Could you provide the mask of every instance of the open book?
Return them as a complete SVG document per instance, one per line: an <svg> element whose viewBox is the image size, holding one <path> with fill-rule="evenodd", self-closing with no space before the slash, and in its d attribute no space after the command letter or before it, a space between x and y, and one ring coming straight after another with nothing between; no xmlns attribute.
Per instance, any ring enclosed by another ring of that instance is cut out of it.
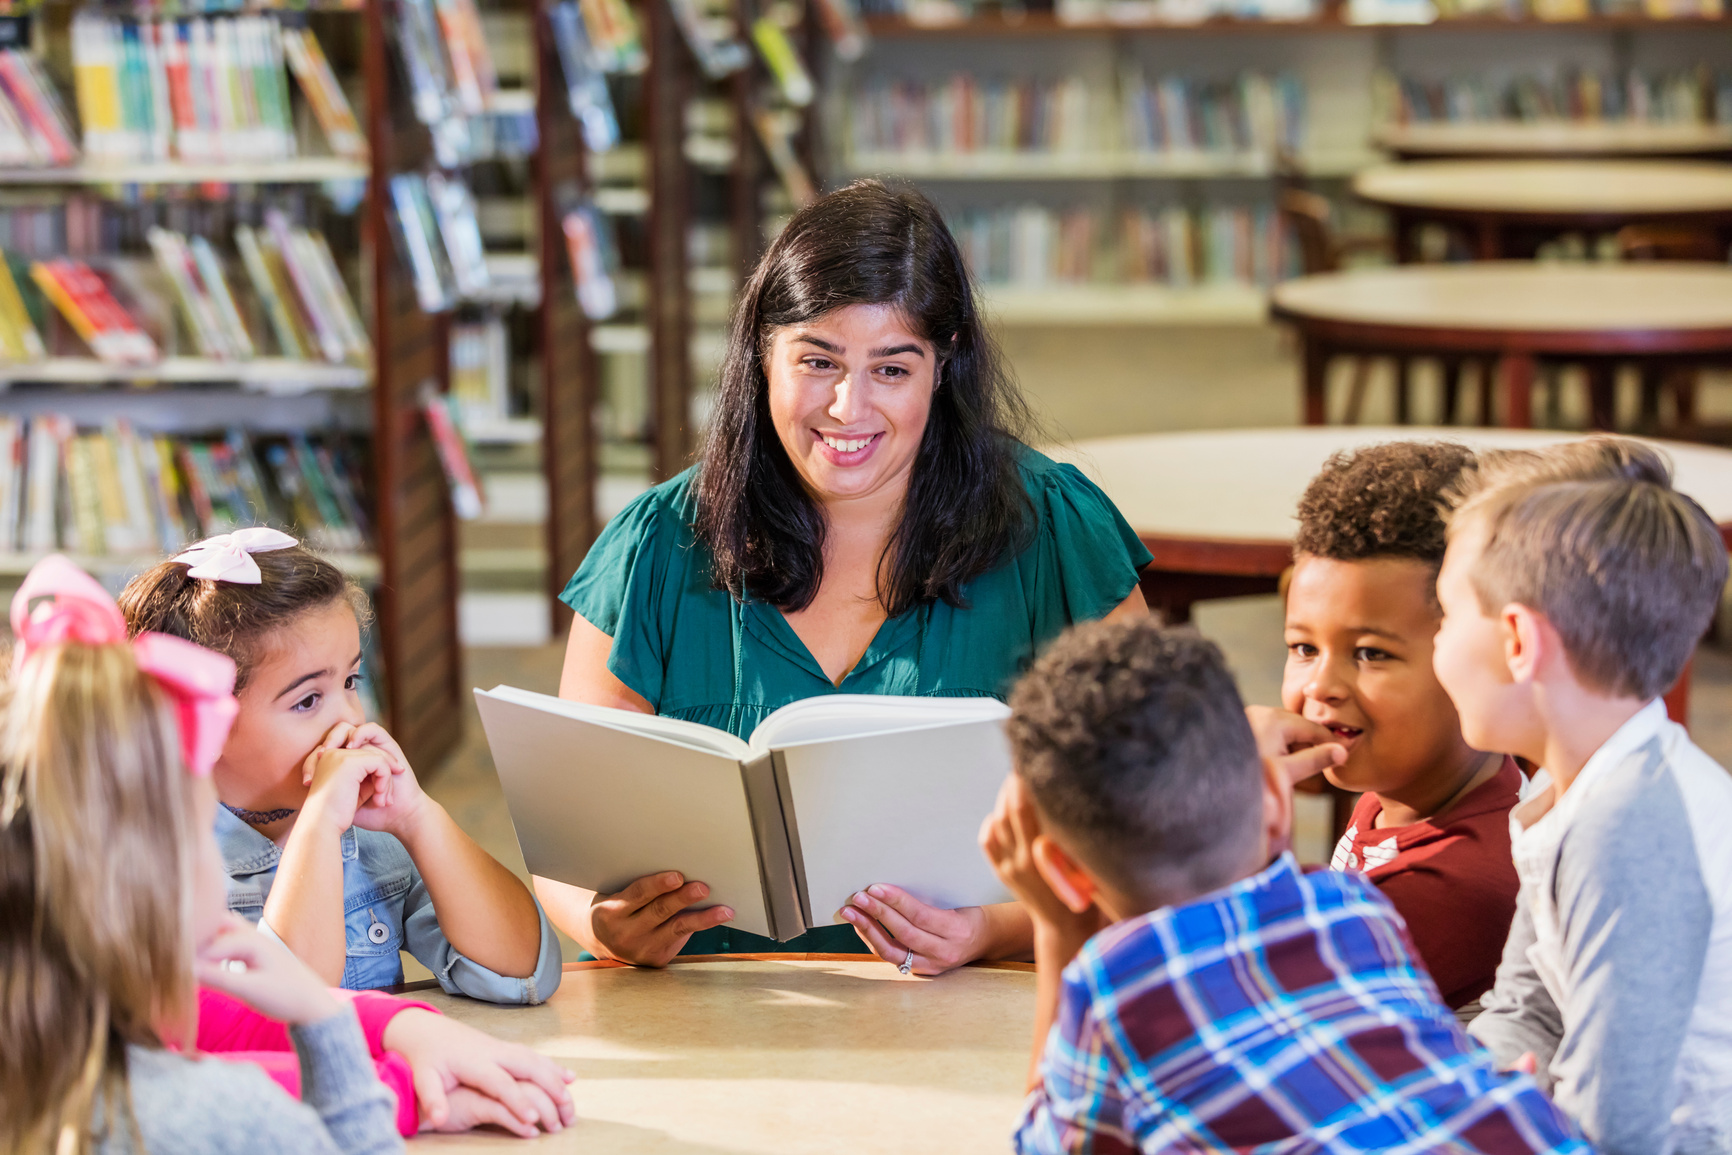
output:
<svg viewBox="0 0 1732 1155"><path fill-rule="evenodd" d="M533 874L607 893L645 875L673 869L710 886L708 903L732 907L739 929L785 941L814 926L834 924L851 894L872 883L893 883L932 905L953 908L1010 899L978 848L977 833L1011 764L1002 724L1010 711L995 699L827 695L791 703L766 718L746 742L712 726L583 704L501 685L475 695L526 863Z"/></svg>

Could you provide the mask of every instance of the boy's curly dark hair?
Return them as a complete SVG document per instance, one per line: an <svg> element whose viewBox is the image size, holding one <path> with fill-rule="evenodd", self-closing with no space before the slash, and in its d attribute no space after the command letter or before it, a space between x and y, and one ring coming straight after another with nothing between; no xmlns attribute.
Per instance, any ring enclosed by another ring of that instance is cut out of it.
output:
<svg viewBox="0 0 1732 1155"><path fill-rule="evenodd" d="M1446 547L1446 524L1440 508L1445 498L1465 474L1476 469L1475 453L1461 444L1435 441L1395 441L1333 454L1307 488L1296 511L1300 524L1294 553L1338 561L1356 561L1382 557L1412 558L1440 568Z"/></svg>
<svg viewBox="0 0 1732 1155"><path fill-rule="evenodd" d="M1163 629L1153 617L1078 625L1061 634L1023 676L1011 694L1007 730L1016 770L1043 817L1060 835L1067 848L1101 878L1132 893L1209 890L1224 884L1250 854L1261 822L1261 764L1236 686L1217 647L1188 628Z"/></svg>

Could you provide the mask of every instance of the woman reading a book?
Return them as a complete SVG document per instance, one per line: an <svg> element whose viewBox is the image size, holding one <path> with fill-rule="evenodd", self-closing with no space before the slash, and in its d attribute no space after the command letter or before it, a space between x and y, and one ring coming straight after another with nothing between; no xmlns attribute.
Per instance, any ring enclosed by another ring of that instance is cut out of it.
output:
<svg viewBox="0 0 1732 1155"><path fill-rule="evenodd" d="M1075 621L1147 612L1136 578L1151 557L1108 499L1071 466L1056 465L1020 440L1029 418L979 315L964 261L936 208L918 193L863 180L824 197L792 218L748 282L733 320L716 409L695 467L644 494L610 522L561 596L575 612L559 692L567 699L697 721L745 737L772 711L795 700L828 693L999 697L1045 641ZM839 925L818 928L784 944L729 928L726 907L705 907L706 886L669 868L607 895L536 877L536 889L551 919L594 955L659 967L677 954L776 951L865 952L929 975L981 958L1028 957L1032 923L1017 903L949 910L924 905L885 878L855 896Z"/></svg>

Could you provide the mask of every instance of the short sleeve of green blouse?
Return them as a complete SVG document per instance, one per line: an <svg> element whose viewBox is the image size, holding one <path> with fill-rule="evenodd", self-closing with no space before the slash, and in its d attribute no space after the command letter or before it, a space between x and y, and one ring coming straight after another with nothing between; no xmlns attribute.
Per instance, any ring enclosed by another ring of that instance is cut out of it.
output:
<svg viewBox="0 0 1732 1155"><path fill-rule="evenodd" d="M1073 623L1099 619L1117 607L1136 586L1139 572L1153 557L1111 500L1073 465L1057 463L1032 450L1024 450L1021 466L1037 525L1034 541L1017 556L1016 563L1028 592L1035 636L1043 642Z"/></svg>

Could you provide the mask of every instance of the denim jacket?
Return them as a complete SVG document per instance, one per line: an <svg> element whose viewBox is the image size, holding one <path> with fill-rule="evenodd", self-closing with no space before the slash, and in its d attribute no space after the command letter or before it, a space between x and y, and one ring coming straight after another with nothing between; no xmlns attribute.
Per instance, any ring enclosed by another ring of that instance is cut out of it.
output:
<svg viewBox="0 0 1732 1155"><path fill-rule="evenodd" d="M536 1004L550 997L560 983L562 962L560 943L538 901L540 952L535 972L527 978L503 977L455 951L440 927L428 891L407 850L393 835L352 827L342 835L346 961L341 986L351 990L377 989L404 981L399 950L406 950L432 972L446 992L501 1004ZM218 808L215 830L230 881L229 908L258 924L283 852L277 845L226 810Z"/></svg>

